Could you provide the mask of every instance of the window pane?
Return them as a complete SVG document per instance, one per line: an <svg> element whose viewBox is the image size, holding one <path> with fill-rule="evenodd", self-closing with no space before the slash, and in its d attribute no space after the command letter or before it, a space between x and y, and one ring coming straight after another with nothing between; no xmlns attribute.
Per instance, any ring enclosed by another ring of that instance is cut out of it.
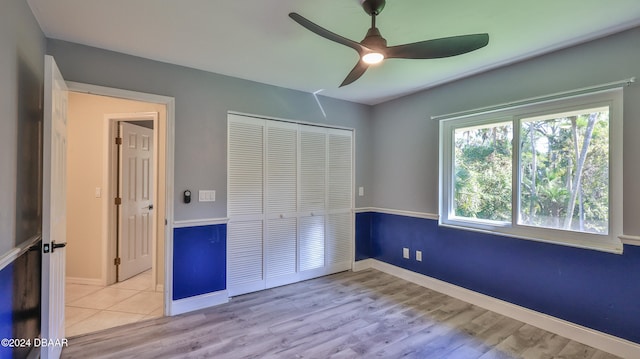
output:
<svg viewBox="0 0 640 359"><path fill-rule="evenodd" d="M602 234L608 234L609 198L609 115L608 107L604 107L538 117L521 120L520 135L520 193L519 224Z"/></svg>
<svg viewBox="0 0 640 359"><path fill-rule="evenodd" d="M507 222L511 222L512 180L512 143L513 131L511 122L506 122L456 129L454 133L454 159L455 163L454 194L454 214L458 217Z"/></svg>

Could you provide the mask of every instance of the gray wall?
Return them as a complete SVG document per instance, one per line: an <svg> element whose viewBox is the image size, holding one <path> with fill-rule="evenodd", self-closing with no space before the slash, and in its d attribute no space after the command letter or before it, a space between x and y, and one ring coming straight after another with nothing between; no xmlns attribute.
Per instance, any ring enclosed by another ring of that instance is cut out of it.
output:
<svg viewBox="0 0 640 359"><path fill-rule="evenodd" d="M40 230L38 213L26 213L37 207L40 196L38 179L22 181L23 177L34 170L38 171L38 162L31 166L18 160L38 156L39 146L37 135L37 124L41 119L42 115L39 105L41 101L44 66L45 39L26 1L22 0L3 0L0 9L0 257L15 246ZM24 186L25 182L31 186Z"/></svg>
<svg viewBox="0 0 640 359"><path fill-rule="evenodd" d="M66 80L175 97L176 101L175 154L175 220L181 220L226 217L226 123L227 111L233 111L302 121L323 123L356 129L356 186L371 187L370 129L371 107L324 97L319 97L327 117L323 115L313 96L310 94L164 63L57 40L48 40L47 52L54 56L62 73ZM182 192L186 190L211 189L216 190L216 202L212 204L193 201L189 205L182 203ZM370 202L367 196L356 198L356 207L368 206Z"/></svg>
<svg viewBox="0 0 640 359"><path fill-rule="evenodd" d="M372 174L373 178L372 206L432 213L438 213L438 122L431 120L431 116L456 112L621 80L640 75L640 27L628 31L455 82L375 106L373 111L372 146L374 162ZM624 222L625 234L640 235L640 222L637 217L640 212L640 165L640 148L640 82L624 89Z"/></svg>

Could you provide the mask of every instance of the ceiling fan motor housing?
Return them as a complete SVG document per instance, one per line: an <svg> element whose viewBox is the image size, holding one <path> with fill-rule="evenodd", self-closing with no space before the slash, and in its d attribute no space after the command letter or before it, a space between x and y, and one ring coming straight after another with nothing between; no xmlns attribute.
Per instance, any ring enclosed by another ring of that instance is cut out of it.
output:
<svg viewBox="0 0 640 359"><path fill-rule="evenodd" d="M385 49L387 45L387 41L381 35L377 27L371 27L368 31L365 37L361 42L362 45L372 50L381 50Z"/></svg>
<svg viewBox="0 0 640 359"><path fill-rule="evenodd" d="M371 16L375 16L380 14L382 11L385 5L386 1L384 0L362 0L361 4L365 12Z"/></svg>

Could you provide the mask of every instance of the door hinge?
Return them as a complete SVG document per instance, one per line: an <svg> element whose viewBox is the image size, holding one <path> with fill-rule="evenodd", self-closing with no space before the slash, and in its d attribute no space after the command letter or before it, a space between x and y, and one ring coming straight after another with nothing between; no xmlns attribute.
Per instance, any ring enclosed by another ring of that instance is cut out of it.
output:
<svg viewBox="0 0 640 359"><path fill-rule="evenodd" d="M114 201L115 203L115 205L121 205L122 201L123 200L119 197L116 197Z"/></svg>
<svg viewBox="0 0 640 359"><path fill-rule="evenodd" d="M114 265L118 266L119 265L121 264L121 259L122 258L118 257L114 259Z"/></svg>
<svg viewBox="0 0 640 359"><path fill-rule="evenodd" d="M117 145L121 145L122 143L122 138L120 137L116 137L115 140L115 144Z"/></svg>

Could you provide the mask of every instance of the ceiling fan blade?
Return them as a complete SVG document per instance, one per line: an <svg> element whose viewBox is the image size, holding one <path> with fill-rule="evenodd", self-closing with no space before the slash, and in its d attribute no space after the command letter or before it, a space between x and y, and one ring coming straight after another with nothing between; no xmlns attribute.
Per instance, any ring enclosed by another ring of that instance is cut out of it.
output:
<svg viewBox="0 0 640 359"><path fill-rule="evenodd" d="M314 23L300 15L294 12L288 14L290 18L291 18L299 24L304 27L318 35L327 39L335 42L352 48L360 54L364 51L368 51L368 49L359 43L334 33Z"/></svg>
<svg viewBox="0 0 640 359"><path fill-rule="evenodd" d="M358 79L365 73L369 66L369 65L363 62L364 61L359 61L356 65L347 76L345 79L339 87L342 87L348 85L352 83Z"/></svg>
<svg viewBox="0 0 640 359"><path fill-rule="evenodd" d="M489 35L485 33L483 34L477 34L457 36L430 40L402 45L387 47L385 58L425 59L440 58L459 55L479 49L487 45L489 40Z"/></svg>

